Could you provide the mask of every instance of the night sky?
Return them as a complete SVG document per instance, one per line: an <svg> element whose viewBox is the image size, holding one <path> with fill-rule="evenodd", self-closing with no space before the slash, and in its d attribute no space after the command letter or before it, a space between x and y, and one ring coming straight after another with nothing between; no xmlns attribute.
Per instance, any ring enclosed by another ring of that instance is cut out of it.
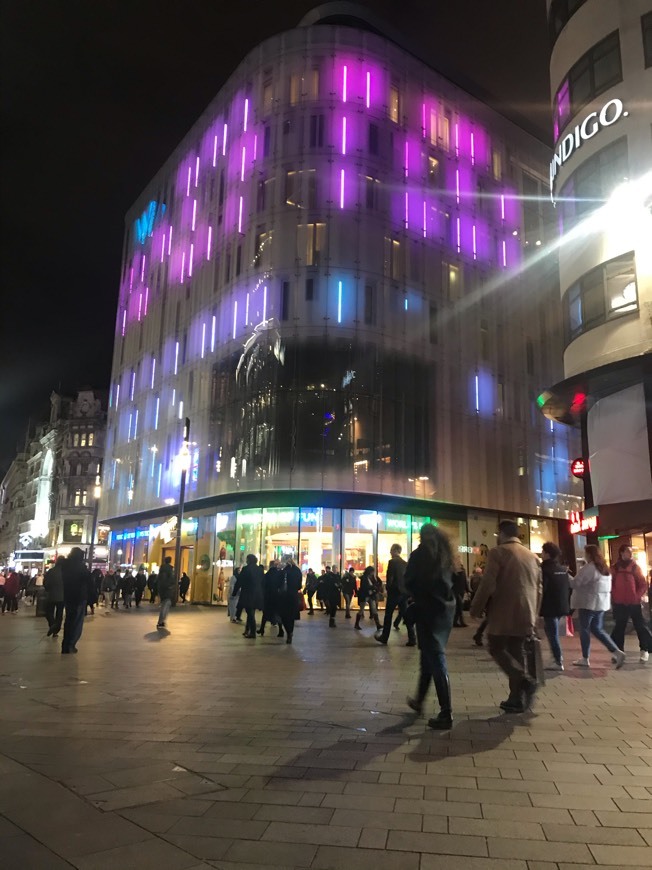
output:
<svg viewBox="0 0 652 870"><path fill-rule="evenodd" d="M4 0L2 18L2 274L0 316L0 473L5 471L24 435L27 422L47 415L51 389L73 390L85 385L108 388L125 212L247 53L264 38L293 27L317 3L313 0L245 3L221 0L132 0ZM526 118L547 140L549 119L548 48L544 0L370 0L362 3L403 33L436 69L456 70Z"/></svg>

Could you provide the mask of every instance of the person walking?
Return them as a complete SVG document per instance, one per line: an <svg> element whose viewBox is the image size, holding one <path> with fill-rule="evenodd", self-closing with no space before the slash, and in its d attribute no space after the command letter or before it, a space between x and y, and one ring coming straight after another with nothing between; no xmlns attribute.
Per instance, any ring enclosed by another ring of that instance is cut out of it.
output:
<svg viewBox="0 0 652 870"><path fill-rule="evenodd" d="M329 618L329 627L336 628L336 614L341 601L341 588L342 582L339 573L332 571L330 566L326 566L326 570L320 579L318 594L321 594L321 601L325 604L327 613Z"/></svg>
<svg viewBox="0 0 652 870"><path fill-rule="evenodd" d="M300 618L299 601L302 585L302 576L301 571L292 558L288 558L282 576L282 581L278 596L278 611L286 637L286 644L292 645L295 621Z"/></svg>
<svg viewBox="0 0 652 870"><path fill-rule="evenodd" d="M125 609L130 609L132 605L132 601L135 584L134 576L131 569L127 569L123 578L121 587L123 600L123 605Z"/></svg>
<svg viewBox="0 0 652 870"><path fill-rule="evenodd" d="M46 593L46 618L49 626L47 636L57 637L60 631L62 625L64 606L63 567L65 560L64 556L58 556L54 565L46 572L44 580L44 586Z"/></svg>
<svg viewBox="0 0 652 870"><path fill-rule="evenodd" d="M136 608L139 608L147 585L148 580L144 564L141 565L135 577L134 586L134 599Z"/></svg>
<svg viewBox="0 0 652 870"><path fill-rule="evenodd" d="M545 632L550 645L553 661L546 669L564 671L563 656L559 640L559 620L570 613L570 590L568 569L560 563L561 549L553 542L545 542L542 547L541 557L542 561L542 595L540 611L540 615L543 619Z"/></svg>
<svg viewBox="0 0 652 870"><path fill-rule="evenodd" d="M618 670L625 662L625 653L603 629L604 614L609 609L611 602L612 576L600 550L596 545L586 545L585 550L586 562L580 569L574 578L570 577L570 585L572 589L571 608L578 611L582 657L572 663L577 667L590 668L590 653L591 635L595 636L612 654Z"/></svg>
<svg viewBox="0 0 652 870"><path fill-rule="evenodd" d="M402 549L401 544L395 543L390 547L390 558L386 573L386 586L387 596L382 631L374 635L375 639L382 644L387 644L390 636L394 611L398 610L399 617L404 618L406 607L407 609L408 594L405 584L405 577L407 564L401 555ZM408 625L408 639L406 646L416 646L416 638L414 626Z"/></svg>
<svg viewBox="0 0 652 870"><path fill-rule="evenodd" d="M319 579L312 568L309 568L305 580L305 593L308 599L308 615L314 615L314 611L313 600L319 583Z"/></svg>
<svg viewBox="0 0 652 870"><path fill-rule="evenodd" d="M455 561L453 577L453 589L456 603L456 607L453 625L456 627L466 627L467 625L464 620L463 614L464 612L463 608L465 596L469 591L469 584L466 572L461 561L458 557Z"/></svg>
<svg viewBox="0 0 652 870"><path fill-rule="evenodd" d="M414 603L416 614L416 629L420 654L419 680L416 695L407 699L408 706L420 716L430 684L434 683L440 710L438 716L428 719L428 726L436 730L452 729L453 719L450 685L445 650L452 629L455 607L452 576L453 558L450 542L446 535L434 525L427 523L422 526L420 532L420 545L410 554L405 573L405 586Z"/></svg>
<svg viewBox="0 0 652 870"><path fill-rule="evenodd" d="M233 595L241 594L239 604L246 611L247 619L243 636L248 639L256 639L256 610L263 610L263 583L264 575L262 567L258 563L258 559L253 553L246 556L246 562L235 585Z"/></svg>
<svg viewBox="0 0 652 870"><path fill-rule="evenodd" d="M357 592L357 580L354 569L351 565L348 570L342 575L341 588L341 593L345 603L345 619L351 619L351 604L353 597Z"/></svg>
<svg viewBox="0 0 652 870"><path fill-rule="evenodd" d="M264 636L265 629L267 622L274 626L278 627L278 637L284 637L282 622L279 613L279 600L280 588L284 580L283 573L276 560L271 560L269 567L263 578L263 600L262 617L260 627L257 632L261 637Z"/></svg>
<svg viewBox="0 0 652 870"><path fill-rule="evenodd" d="M647 591L647 585L642 571L632 556L632 550L629 545L624 544L619 547L619 558L611 569L612 580L611 597L612 609L615 625L610 636L620 650L624 650L625 632L630 618L632 622L638 638L640 651L640 662L647 662L652 651L652 635L644 621L642 613L642 600Z"/></svg>
<svg viewBox="0 0 652 870"><path fill-rule="evenodd" d="M16 613L18 609L18 597L21 587L21 579L19 574L15 571L11 571L5 580L4 591L4 595L2 603L2 613L4 614L6 609L11 613Z"/></svg>
<svg viewBox="0 0 652 870"><path fill-rule="evenodd" d="M359 609L356 618L354 628L361 631L360 621L364 618L364 608L368 604L370 617L374 620L377 631L381 631L381 625L378 614L377 603L378 589L375 572L373 566L368 566L364 570L360 580L360 586L358 592L358 605Z"/></svg>
<svg viewBox="0 0 652 870"><path fill-rule="evenodd" d="M227 594L227 615L232 624L237 622L236 613L239 597L239 593L234 596L234 591L240 572L240 567L235 567L229 580Z"/></svg>
<svg viewBox="0 0 652 870"><path fill-rule="evenodd" d="M157 628L165 628L171 606L176 597L177 589L177 585L174 568L172 565L172 557L166 556L157 576L157 591L161 602L160 607Z"/></svg>
<svg viewBox="0 0 652 870"><path fill-rule="evenodd" d="M61 654L77 653L77 645L82 634L87 601L93 581L85 563L83 551L77 547L73 547L62 565L63 588L65 611Z"/></svg>
<svg viewBox="0 0 652 870"><path fill-rule="evenodd" d="M186 603L186 598L190 585L190 579L186 572L184 571L179 582L179 593L182 603Z"/></svg>
<svg viewBox="0 0 652 870"><path fill-rule="evenodd" d="M102 577L101 569L97 568L91 572L91 583L89 589L89 593L87 601L87 608L90 608L91 615L94 615L95 607L99 601L99 590L101 589Z"/></svg>
<svg viewBox="0 0 652 870"><path fill-rule="evenodd" d="M150 604L154 604L156 600L157 594L157 573L151 571L147 579L147 588L150 594L149 601Z"/></svg>
<svg viewBox="0 0 652 870"><path fill-rule="evenodd" d="M515 522L506 520L499 523L498 546L489 551L485 571L471 606L471 615L479 619L491 597L491 607L488 613L488 635L490 655L508 677L510 693L506 701L499 705L508 713L524 713L532 704L537 688L536 678L526 673L524 665L524 641L533 635L539 610L542 589L541 572L535 555L522 544L518 536L518 527Z"/></svg>

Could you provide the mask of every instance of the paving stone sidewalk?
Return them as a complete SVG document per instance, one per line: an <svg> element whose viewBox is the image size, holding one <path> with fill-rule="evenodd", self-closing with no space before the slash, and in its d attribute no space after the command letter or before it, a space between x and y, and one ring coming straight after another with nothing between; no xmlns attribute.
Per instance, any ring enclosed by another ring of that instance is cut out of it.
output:
<svg viewBox="0 0 652 870"><path fill-rule="evenodd" d="M145 604L129 612L100 610L86 621L78 655L61 656L58 642L45 637L46 624L29 609L0 617L0 866L5 870L109 870L264 870L440 870L569 870L652 867L652 664L639 664L635 638L628 636L629 663L616 673L605 650L595 650L591 672L569 669L549 680L530 716L501 715L497 705L506 695L505 681L484 650L472 646L470 629L455 629L449 651L456 723L451 733L434 733L405 709L405 696L414 688L417 659L403 632L393 632L387 648L374 642L368 619L359 633L344 618L330 631L323 615L302 616L292 647L272 636L245 642L240 626L229 624L223 611L183 606L171 611L168 634L155 630L156 610ZM567 661L579 655L578 639L564 638Z"/></svg>

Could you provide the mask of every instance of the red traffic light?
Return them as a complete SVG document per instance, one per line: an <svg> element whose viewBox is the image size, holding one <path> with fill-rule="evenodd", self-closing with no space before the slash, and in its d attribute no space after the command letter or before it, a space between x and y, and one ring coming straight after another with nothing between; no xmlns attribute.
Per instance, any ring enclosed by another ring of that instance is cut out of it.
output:
<svg viewBox="0 0 652 870"><path fill-rule="evenodd" d="M571 474L577 478L582 479L585 475L588 468L588 463L585 459L581 458L577 458L572 461L571 466Z"/></svg>

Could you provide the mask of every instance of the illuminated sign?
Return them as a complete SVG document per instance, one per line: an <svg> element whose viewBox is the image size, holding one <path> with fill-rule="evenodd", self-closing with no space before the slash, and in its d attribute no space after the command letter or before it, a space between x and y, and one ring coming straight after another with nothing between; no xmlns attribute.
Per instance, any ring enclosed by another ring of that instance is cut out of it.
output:
<svg viewBox="0 0 652 870"><path fill-rule="evenodd" d="M554 183L559 169L584 142L592 138L602 129L614 125L621 117L627 117L629 113L625 111L622 100L615 98L607 102L599 112L593 111L586 116L583 121L579 124L561 140L550 164L550 172L549 179L551 199L554 203Z"/></svg>
<svg viewBox="0 0 652 870"><path fill-rule="evenodd" d="M356 370L348 370L342 380L342 389L349 385L356 376Z"/></svg>
<svg viewBox="0 0 652 870"><path fill-rule="evenodd" d="M162 217L165 212L166 208L165 204L160 204L155 201L150 201L147 207L143 212L140 217L135 220L134 227L135 233L137 240L140 244L144 244L147 238L152 235L154 224L157 218Z"/></svg>
<svg viewBox="0 0 652 870"><path fill-rule="evenodd" d="M587 532L596 532L598 525L598 516L586 516L581 512L575 511L571 511L569 528L571 534L583 534Z"/></svg>
<svg viewBox="0 0 652 870"><path fill-rule="evenodd" d="M584 478L585 475L588 469L588 463L582 458L577 458L572 461L571 466L571 472L573 476L580 479Z"/></svg>

